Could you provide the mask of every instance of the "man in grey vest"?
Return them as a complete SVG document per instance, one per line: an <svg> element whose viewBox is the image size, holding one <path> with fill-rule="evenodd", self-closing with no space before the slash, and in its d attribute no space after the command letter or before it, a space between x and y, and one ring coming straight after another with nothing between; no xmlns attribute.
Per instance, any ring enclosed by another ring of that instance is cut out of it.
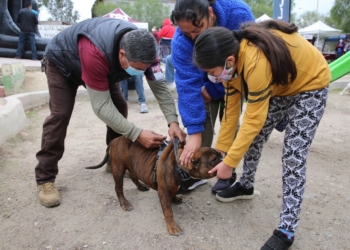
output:
<svg viewBox="0 0 350 250"><path fill-rule="evenodd" d="M69 121L73 110L77 88L81 85L86 87L94 112L101 120L107 124L107 132L106 143L121 135L125 136L133 141L137 141L147 148L158 147L166 137L149 130L144 130L131 123L127 119L127 104L120 89L119 82L135 75L145 74L151 89L157 99L168 124L170 139L178 137L181 141L185 141L185 133L180 129L173 97L165 82L160 81L153 73L159 65L156 60L156 43L153 35L145 31L139 31L135 25L123 20L100 18L94 18L78 23L56 35L47 46L45 53L46 67L45 72L47 76L50 96L50 109L51 113L46 119L43 126L42 143L41 149L36 156L39 162L35 169L36 179L39 189L39 199L41 204L48 207L58 206L61 201L60 196L54 184L58 169L58 162L63 155L65 138Z"/></svg>

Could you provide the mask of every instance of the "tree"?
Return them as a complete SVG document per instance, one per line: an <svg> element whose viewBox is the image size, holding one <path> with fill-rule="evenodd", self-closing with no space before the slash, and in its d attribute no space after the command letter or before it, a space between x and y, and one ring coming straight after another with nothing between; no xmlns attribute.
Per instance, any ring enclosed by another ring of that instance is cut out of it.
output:
<svg viewBox="0 0 350 250"><path fill-rule="evenodd" d="M118 7L115 3L105 3L102 1L96 1L92 8L92 17L99 17L104 15L112 11Z"/></svg>
<svg viewBox="0 0 350 250"><path fill-rule="evenodd" d="M332 19L336 24L336 26L339 30L340 29L345 32L350 32L350 17L349 13L350 5L350 0L335 0L334 6L332 8L330 12L330 15Z"/></svg>
<svg viewBox="0 0 350 250"><path fill-rule="evenodd" d="M244 0L250 7L254 15L255 19L258 18L264 14L265 14L271 17L273 16L273 8L274 0Z"/></svg>
<svg viewBox="0 0 350 250"><path fill-rule="evenodd" d="M50 0L39 0L37 1L38 7L39 9L44 6L44 7L48 7L48 1Z"/></svg>
<svg viewBox="0 0 350 250"><path fill-rule="evenodd" d="M320 20L325 21L322 19L324 19L323 15L317 15L316 11L307 11L303 13L294 20L296 25L300 28L303 28L312 24Z"/></svg>
<svg viewBox="0 0 350 250"><path fill-rule="evenodd" d="M70 23L75 23L80 17L79 13L75 10L73 13L73 9L74 5L72 1L73 0L48 0L47 9L51 16L53 21L60 21Z"/></svg>
<svg viewBox="0 0 350 250"><path fill-rule="evenodd" d="M140 21L145 21L149 23L150 28L154 26L160 27L163 23L164 18L169 18L170 16L171 11L170 11L169 7L164 6L159 0L135 0L133 5L126 9L125 12L129 14L134 19Z"/></svg>
<svg viewBox="0 0 350 250"><path fill-rule="evenodd" d="M102 16L108 13L118 7L122 9L126 13L135 20L143 22L148 22L150 28L154 26L160 27L162 24L165 17L170 17L170 11L169 7L164 6L161 1L157 0L136 0L132 3L124 1L116 4L110 3L105 3L99 0L96 0L94 5L92 9L93 16Z"/></svg>

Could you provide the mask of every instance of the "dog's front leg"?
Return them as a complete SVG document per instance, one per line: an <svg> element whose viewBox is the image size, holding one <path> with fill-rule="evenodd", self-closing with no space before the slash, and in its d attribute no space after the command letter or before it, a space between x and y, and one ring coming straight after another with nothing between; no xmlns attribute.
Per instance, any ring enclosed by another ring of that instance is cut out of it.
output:
<svg viewBox="0 0 350 250"><path fill-rule="evenodd" d="M158 194L162 208L164 216L164 218L167 228L169 234L172 235L178 235L182 232L181 229L174 220L172 206L171 207L171 202L172 200L174 195L169 192L166 190L159 187L158 190Z"/></svg>

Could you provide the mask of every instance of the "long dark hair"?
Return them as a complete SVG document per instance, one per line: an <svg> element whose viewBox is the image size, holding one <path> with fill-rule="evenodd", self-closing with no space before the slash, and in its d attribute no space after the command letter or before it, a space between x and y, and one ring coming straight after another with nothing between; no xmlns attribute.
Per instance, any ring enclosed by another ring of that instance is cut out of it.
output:
<svg viewBox="0 0 350 250"><path fill-rule="evenodd" d="M213 27L205 30L196 39L193 55L194 63L203 69L210 69L219 66L224 66L226 58L229 56L234 55L237 61L239 60L238 55L241 39L246 39L258 47L265 55L270 63L272 72L273 83L280 85L286 85L294 80L297 75L296 65L291 56L286 43L281 37L273 34L270 30L273 29L281 31L285 33L290 34L297 32L298 28L295 24L284 23L283 21L270 20L258 23L244 23L239 31L231 31L222 27Z"/></svg>
<svg viewBox="0 0 350 250"><path fill-rule="evenodd" d="M208 18L209 16L208 10L209 6L211 6L217 1L215 0L177 0L175 4L174 9L170 17L172 22L177 26L177 22L185 20L186 21L192 21L192 24L196 27L201 27L200 22L203 18Z"/></svg>

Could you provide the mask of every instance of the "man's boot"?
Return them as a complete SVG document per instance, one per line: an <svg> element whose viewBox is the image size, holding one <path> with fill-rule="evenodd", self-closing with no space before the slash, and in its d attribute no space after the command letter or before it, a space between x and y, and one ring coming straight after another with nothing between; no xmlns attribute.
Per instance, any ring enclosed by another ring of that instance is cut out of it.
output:
<svg viewBox="0 0 350 250"><path fill-rule="evenodd" d="M55 187L54 182L48 182L37 186L40 192L39 193L39 197L40 203L44 206L48 207L52 207L60 205L61 199L60 201L60 196L58 191Z"/></svg>

